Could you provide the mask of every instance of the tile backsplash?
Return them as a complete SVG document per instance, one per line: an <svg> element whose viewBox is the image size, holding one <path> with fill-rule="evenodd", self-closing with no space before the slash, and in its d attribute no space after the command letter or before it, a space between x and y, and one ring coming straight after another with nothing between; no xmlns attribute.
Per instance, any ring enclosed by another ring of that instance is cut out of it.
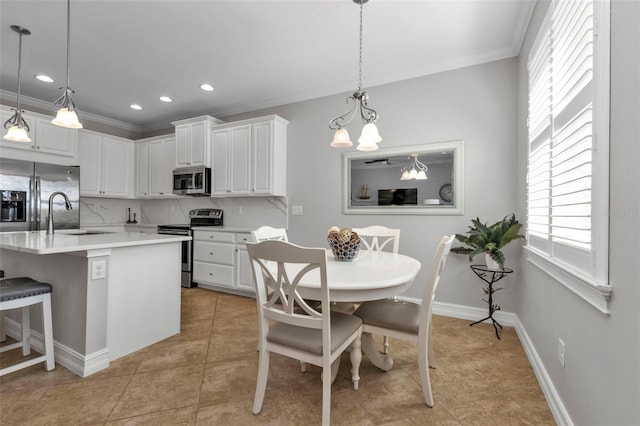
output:
<svg viewBox="0 0 640 426"><path fill-rule="evenodd" d="M122 225L126 224L128 214L127 209L131 208L131 220L135 212L137 222L142 225L177 224L189 222L188 213L193 208L211 208L222 209L224 213L224 226L255 228L264 225L276 227L288 227L287 211L288 207L287 198L281 197L213 198L209 197L185 197L165 199L153 199L145 200L81 197L80 208L81 226L114 225Z"/></svg>

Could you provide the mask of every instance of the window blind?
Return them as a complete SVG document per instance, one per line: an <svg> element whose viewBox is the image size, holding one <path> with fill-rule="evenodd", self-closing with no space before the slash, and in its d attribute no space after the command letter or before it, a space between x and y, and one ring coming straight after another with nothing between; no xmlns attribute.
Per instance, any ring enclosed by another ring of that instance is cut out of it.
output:
<svg viewBox="0 0 640 426"><path fill-rule="evenodd" d="M594 222L594 163L596 124L594 120L594 104L597 100L595 52L596 45L594 1L571 1L553 0L548 14L529 55L528 68L529 79L528 128L529 149L527 183L527 231L528 245L567 266L595 278L597 265L595 258L597 251L596 234L606 232L600 221Z"/></svg>

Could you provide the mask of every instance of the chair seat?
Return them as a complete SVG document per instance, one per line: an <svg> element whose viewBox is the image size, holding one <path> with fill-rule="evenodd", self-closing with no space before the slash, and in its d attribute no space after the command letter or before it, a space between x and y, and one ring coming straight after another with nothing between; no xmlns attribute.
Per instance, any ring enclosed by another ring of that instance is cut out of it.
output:
<svg viewBox="0 0 640 426"><path fill-rule="evenodd" d="M283 323L276 323L271 326L267 335L267 341L298 349L307 352L320 355L322 354L322 330L318 329L311 329ZM331 350L333 351L361 326L362 322L360 318L347 314L331 311Z"/></svg>
<svg viewBox="0 0 640 426"><path fill-rule="evenodd" d="M406 332L418 335L420 310L420 305L413 303L391 299L363 302L356 310L353 315L361 318L364 324Z"/></svg>
<svg viewBox="0 0 640 426"><path fill-rule="evenodd" d="M38 282L28 277L17 277L15 278L7 278L0 280L0 301L4 301L28 297L52 292L52 286L47 283Z"/></svg>

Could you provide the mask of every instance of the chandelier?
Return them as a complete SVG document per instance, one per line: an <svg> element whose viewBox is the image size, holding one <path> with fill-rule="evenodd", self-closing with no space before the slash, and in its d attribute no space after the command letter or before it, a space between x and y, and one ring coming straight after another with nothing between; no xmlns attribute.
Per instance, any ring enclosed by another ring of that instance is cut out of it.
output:
<svg viewBox="0 0 640 426"><path fill-rule="evenodd" d="M347 98L347 103L353 102L353 106L350 111L331 120L329 124L330 129L335 130L334 138L330 145L333 147L351 147L353 144L347 131L344 126L350 123L356 115L356 109L359 109L361 119L364 124L361 135L358 139L359 144L356 150L365 151L373 151L378 149L377 143L383 141L374 122L378 119L378 115L376 111L368 106L368 96L366 92L362 91L362 47L363 21L363 6L369 0L353 0L353 2L360 5L359 54L359 79L357 91Z"/></svg>
<svg viewBox="0 0 640 426"><path fill-rule="evenodd" d="M15 25L11 25L12 30L18 33L19 37L18 73L17 98L15 112L13 116L4 123L4 128L9 130L7 132L3 139L20 142L32 142L28 135L29 129L28 125L22 116L23 111L21 110L20 103L21 62L22 48L22 35L30 35L31 33L28 29Z"/></svg>
<svg viewBox="0 0 640 426"><path fill-rule="evenodd" d="M62 127L78 129L83 127L78 118L76 105L71 97L71 93L75 93L69 86L70 55L70 51L69 47L70 43L70 0L67 0L67 60L66 83L63 95L53 103L53 108L58 109L56 117L52 120L52 124Z"/></svg>
<svg viewBox="0 0 640 426"><path fill-rule="evenodd" d="M427 180L426 171L429 169L426 165L419 161L418 154L411 154L412 160L407 164L401 168L401 180Z"/></svg>

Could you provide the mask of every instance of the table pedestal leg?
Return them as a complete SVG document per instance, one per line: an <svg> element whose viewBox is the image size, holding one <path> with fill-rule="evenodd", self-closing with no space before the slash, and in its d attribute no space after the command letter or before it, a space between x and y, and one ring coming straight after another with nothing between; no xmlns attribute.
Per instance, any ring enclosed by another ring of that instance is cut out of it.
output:
<svg viewBox="0 0 640 426"><path fill-rule="evenodd" d="M371 333L363 332L361 337L362 347L362 351L373 364L378 368L384 371L389 371L393 366L393 360L390 356L380 353L375 346L373 337Z"/></svg>

